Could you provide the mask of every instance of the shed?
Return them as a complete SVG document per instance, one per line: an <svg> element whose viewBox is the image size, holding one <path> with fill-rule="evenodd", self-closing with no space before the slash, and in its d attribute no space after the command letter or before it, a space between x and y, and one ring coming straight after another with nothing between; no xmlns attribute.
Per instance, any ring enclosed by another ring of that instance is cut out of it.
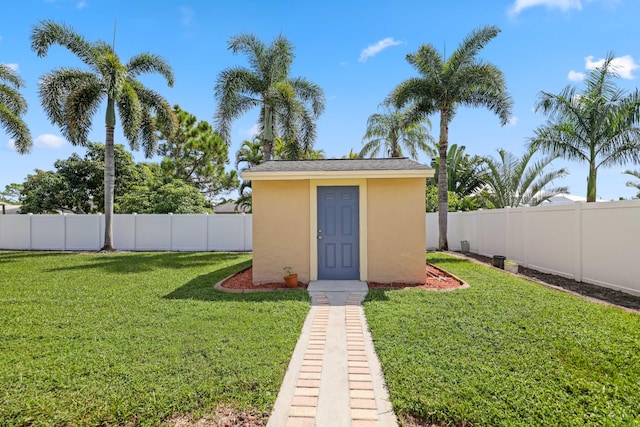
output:
<svg viewBox="0 0 640 427"><path fill-rule="evenodd" d="M416 283L425 281L426 222L425 217L425 179L434 175L433 169L407 158L388 158L384 159L332 159L289 161L269 161L241 172L243 179L252 181L253 283L258 284L282 281L284 267L291 266L301 282L320 280L354 280L384 282Z"/></svg>

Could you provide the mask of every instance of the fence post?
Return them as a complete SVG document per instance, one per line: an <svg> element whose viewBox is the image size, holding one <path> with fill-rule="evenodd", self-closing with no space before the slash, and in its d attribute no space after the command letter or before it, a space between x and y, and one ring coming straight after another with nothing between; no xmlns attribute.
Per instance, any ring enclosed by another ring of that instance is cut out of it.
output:
<svg viewBox="0 0 640 427"><path fill-rule="evenodd" d="M574 227L575 239L576 245L574 249L575 251L575 261L574 268L575 272L574 277L575 281L580 282L582 281L583 266L582 257L582 235L583 231L582 220L582 202L574 202L575 222L575 229Z"/></svg>
<svg viewBox="0 0 640 427"><path fill-rule="evenodd" d="M32 244L33 237L32 224L33 218L33 214L29 212L29 250L32 250L33 242Z"/></svg>
<svg viewBox="0 0 640 427"><path fill-rule="evenodd" d="M209 213L207 212L205 212L206 218L205 217L206 225L205 229L206 231L206 238L205 251L209 251Z"/></svg>
<svg viewBox="0 0 640 427"><path fill-rule="evenodd" d="M524 243L523 241L524 249L524 267L528 269L529 238L529 219L530 207L522 207L523 211L524 237Z"/></svg>
<svg viewBox="0 0 640 427"><path fill-rule="evenodd" d="M170 251L173 251L173 213L169 213L170 219L170 246L169 244Z"/></svg>
<svg viewBox="0 0 640 427"><path fill-rule="evenodd" d="M63 250L66 251L67 247L67 213L63 213L63 231L64 235L63 240Z"/></svg>
<svg viewBox="0 0 640 427"><path fill-rule="evenodd" d="M511 211L511 207L507 206L505 210L505 219L504 223L506 227L505 232L505 255L507 259L508 259L512 258L510 249L512 245L511 246L510 237L510 233Z"/></svg>

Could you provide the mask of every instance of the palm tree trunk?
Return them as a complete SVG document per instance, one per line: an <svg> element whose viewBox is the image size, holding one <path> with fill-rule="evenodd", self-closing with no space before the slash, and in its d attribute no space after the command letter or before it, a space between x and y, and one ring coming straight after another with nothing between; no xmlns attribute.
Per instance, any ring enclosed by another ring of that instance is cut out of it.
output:
<svg viewBox="0 0 640 427"><path fill-rule="evenodd" d="M440 163L438 181L438 209L439 231L439 250L448 251L447 229L448 213L448 191L447 168L448 134L448 110L441 110L440 123L439 150L439 155Z"/></svg>
<svg viewBox="0 0 640 427"><path fill-rule="evenodd" d="M587 202L596 202L596 187L597 169L594 162L590 162L590 166L588 178L587 189Z"/></svg>
<svg viewBox="0 0 640 427"><path fill-rule="evenodd" d="M115 175L114 144L115 110L113 99L109 99L108 102L106 116L106 130L105 151L104 188L104 202L105 224L105 230L104 245L100 252L108 252L115 251L113 244L113 219L114 197Z"/></svg>
<svg viewBox="0 0 640 427"><path fill-rule="evenodd" d="M265 115L264 120L263 143L264 161L268 161L271 160L273 143L274 142L273 127L273 114L272 107L265 103L264 112Z"/></svg>

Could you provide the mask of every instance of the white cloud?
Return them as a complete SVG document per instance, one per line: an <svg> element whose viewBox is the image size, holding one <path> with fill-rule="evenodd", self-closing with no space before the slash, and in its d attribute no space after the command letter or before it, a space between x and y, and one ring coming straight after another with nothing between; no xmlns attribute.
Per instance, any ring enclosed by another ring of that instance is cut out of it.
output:
<svg viewBox="0 0 640 427"><path fill-rule="evenodd" d="M581 0L516 0L508 10L508 14L511 16L516 16L524 10L528 8L539 6L544 6L549 9L559 9L564 12L572 9L581 10L582 8L582 4Z"/></svg>
<svg viewBox="0 0 640 427"><path fill-rule="evenodd" d="M15 141L12 139L10 139L6 145L10 150L15 151L16 151Z"/></svg>
<svg viewBox="0 0 640 427"><path fill-rule="evenodd" d="M65 144L65 140L61 137L56 135L50 134L43 134L34 139L34 144L36 147L55 148L59 148Z"/></svg>
<svg viewBox="0 0 640 427"><path fill-rule="evenodd" d="M636 78L633 74L633 70L640 68L640 65L636 64L632 56L630 55L614 58L611 63L614 71L622 78L630 80ZM604 59L602 59L595 61L593 56L589 56L585 58L585 66L587 70L592 70L602 66L604 63Z"/></svg>
<svg viewBox="0 0 640 427"><path fill-rule="evenodd" d="M257 135L259 135L260 131L259 124L255 123L251 128L247 129L242 128L239 130L239 134L244 137L247 137L252 138Z"/></svg>
<svg viewBox="0 0 640 427"><path fill-rule="evenodd" d="M18 72L19 68L19 64L15 63L3 63L3 65L4 65L11 69L12 71L17 72Z"/></svg>
<svg viewBox="0 0 640 427"><path fill-rule="evenodd" d="M81 10L87 7L88 5L87 1L85 0L81 0L76 4L76 8L80 10Z"/></svg>
<svg viewBox="0 0 640 427"><path fill-rule="evenodd" d="M181 24L186 27L191 25L193 22L195 13L193 9L183 6L180 7Z"/></svg>
<svg viewBox="0 0 640 427"><path fill-rule="evenodd" d="M519 120L518 117L514 116L511 116L508 121L507 124L507 126L516 126Z"/></svg>
<svg viewBox="0 0 640 427"><path fill-rule="evenodd" d="M368 58L375 56L377 54L383 50L389 47L396 46L402 44L402 42L398 41L391 37L386 38L374 44L369 46L362 51L359 58L359 62L366 62Z"/></svg>
<svg viewBox="0 0 640 427"><path fill-rule="evenodd" d="M571 70L568 74L568 79L571 81L577 82L585 80L586 76L586 74L581 72L577 72L573 70Z"/></svg>

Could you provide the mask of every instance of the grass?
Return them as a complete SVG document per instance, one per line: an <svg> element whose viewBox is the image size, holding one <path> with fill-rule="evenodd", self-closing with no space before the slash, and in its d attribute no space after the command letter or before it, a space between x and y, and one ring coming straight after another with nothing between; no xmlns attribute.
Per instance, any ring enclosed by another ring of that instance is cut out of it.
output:
<svg viewBox="0 0 640 427"><path fill-rule="evenodd" d="M76 426L113 425L157 426L173 415L188 413L196 417L212 412L220 403L248 410L269 411L274 402L309 306L307 292L288 292L249 294L226 294L212 289L215 282L251 264L247 254L209 253L139 253L111 255L21 252L0 254L0 425L29 426L71 425Z"/></svg>
<svg viewBox="0 0 640 427"><path fill-rule="evenodd" d="M494 269L442 254L428 254L429 261L467 281L471 288L452 292L404 291L370 291L365 304L365 311L387 382L394 409L400 414L408 414L429 422L452 426L640 426L640 316L545 288Z"/></svg>

